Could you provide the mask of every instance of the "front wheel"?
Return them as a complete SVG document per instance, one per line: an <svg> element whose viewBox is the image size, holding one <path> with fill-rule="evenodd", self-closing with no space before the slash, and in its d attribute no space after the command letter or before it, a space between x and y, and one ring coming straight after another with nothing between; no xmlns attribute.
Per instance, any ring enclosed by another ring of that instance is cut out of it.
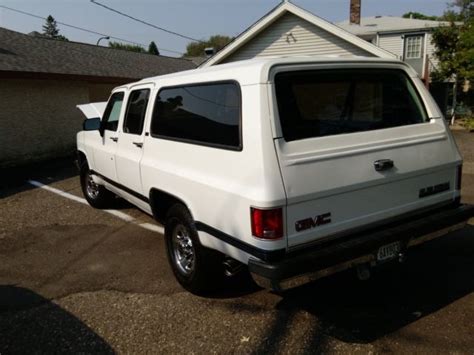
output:
<svg viewBox="0 0 474 355"><path fill-rule="evenodd" d="M203 247L200 243L193 219L186 207L180 204L176 204L168 211L165 227L165 237L168 260L175 276L179 283L187 290L195 294L205 294L215 289L221 282L224 274L221 254L213 250Z"/></svg>
<svg viewBox="0 0 474 355"><path fill-rule="evenodd" d="M112 192L108 191L105 187L94 182L92 175L87 163L83 163L80 170L80 178L82 191L84 196L90 205L96 208L107 208L112 206L115 196Z"/></svg>

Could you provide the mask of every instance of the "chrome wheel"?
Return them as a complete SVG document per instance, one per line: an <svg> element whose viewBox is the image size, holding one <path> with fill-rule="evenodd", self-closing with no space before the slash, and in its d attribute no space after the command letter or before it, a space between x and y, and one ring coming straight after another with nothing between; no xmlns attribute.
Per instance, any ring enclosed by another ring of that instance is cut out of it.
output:
<svg viewBox="0 0 474 355"><path fill-rule="evenodd" d="M172 242L174 258L175 263L178 268L183 274L187 275L191 274L194 270L195 264L195 253L193 243L187 228L181 224L175 225L172 235Z"/></svg>
<svg viewBox="0 0 474 355"><path fill-rule="evenodd" d="M99 193L99 185L95 183L90 173L88 173L86 179L86 190L87 194L91 199L95 199L98 197Z"/></svg>

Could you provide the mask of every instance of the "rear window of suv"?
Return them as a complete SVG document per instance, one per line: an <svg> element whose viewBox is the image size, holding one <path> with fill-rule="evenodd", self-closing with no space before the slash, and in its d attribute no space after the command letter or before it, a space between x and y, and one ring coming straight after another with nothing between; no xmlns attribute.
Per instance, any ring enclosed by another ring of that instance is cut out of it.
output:
<svg viewBox="0 0 474 355"><path fill-rule="evenodd" d="M411 80L402 70L390 69L336 69L328 70L297 71L277 73L275 77L275 87L279 113L284 139L290 141L348 133L376 130L426 122L427 115L420 98Z"/></svg>

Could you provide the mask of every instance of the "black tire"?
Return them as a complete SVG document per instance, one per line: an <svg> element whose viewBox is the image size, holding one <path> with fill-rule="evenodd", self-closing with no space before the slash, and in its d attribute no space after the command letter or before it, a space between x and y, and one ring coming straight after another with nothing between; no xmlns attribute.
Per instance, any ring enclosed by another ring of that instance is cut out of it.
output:
<svg viewBox="0 0 474 355"><path fill-rule="evenodd" d="M112 207L115 200L115 196L112 192L108 191L105 187L94 183L91 178L91 172L87 163L85 161L80 168L80 179L82 191L85 198L92 207L100 209Z"/></svg>
<svg viewBox="0 0 474 355"><path fill-rule="evenodd" d="M187 208L181 204L176 204L168 210L165 226L165 238L168 260L170 265L177 280L183 288L194 294L201 295L205 295L219 288L224 277L223 264L223 256L216 251L203 247L200 243L194 221Z"/></svg>

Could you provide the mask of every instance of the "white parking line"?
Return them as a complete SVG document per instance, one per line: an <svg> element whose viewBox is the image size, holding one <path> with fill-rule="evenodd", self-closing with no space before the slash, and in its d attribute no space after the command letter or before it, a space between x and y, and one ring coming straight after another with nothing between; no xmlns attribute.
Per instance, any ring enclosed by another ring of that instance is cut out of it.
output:
<svg viewBox="0 0 474 355"><path fill-rule="evenodd" d="M87 204L88 204L86 200L82 198L76 196L65 192L61 190L45 185L37 181L32 180L28 180L28 183L32 185L46 190L52 192L61 196L75 201L80 203Z"/></svg>
<svg viewBox="0 0 474 355"><path fill-rule="evenodd" d="M101 210L123 220L127 222L132 223L145 229L163 234L164 232L163 227L149 223L141 223L131 216L125 213L115 210L108 209L106 210ZM84 204L88 205L88 202L84 199L63 191L46 185L40 182L33 180L28 180L28 183L34 186L51 192L68 199Z"/></svg>

